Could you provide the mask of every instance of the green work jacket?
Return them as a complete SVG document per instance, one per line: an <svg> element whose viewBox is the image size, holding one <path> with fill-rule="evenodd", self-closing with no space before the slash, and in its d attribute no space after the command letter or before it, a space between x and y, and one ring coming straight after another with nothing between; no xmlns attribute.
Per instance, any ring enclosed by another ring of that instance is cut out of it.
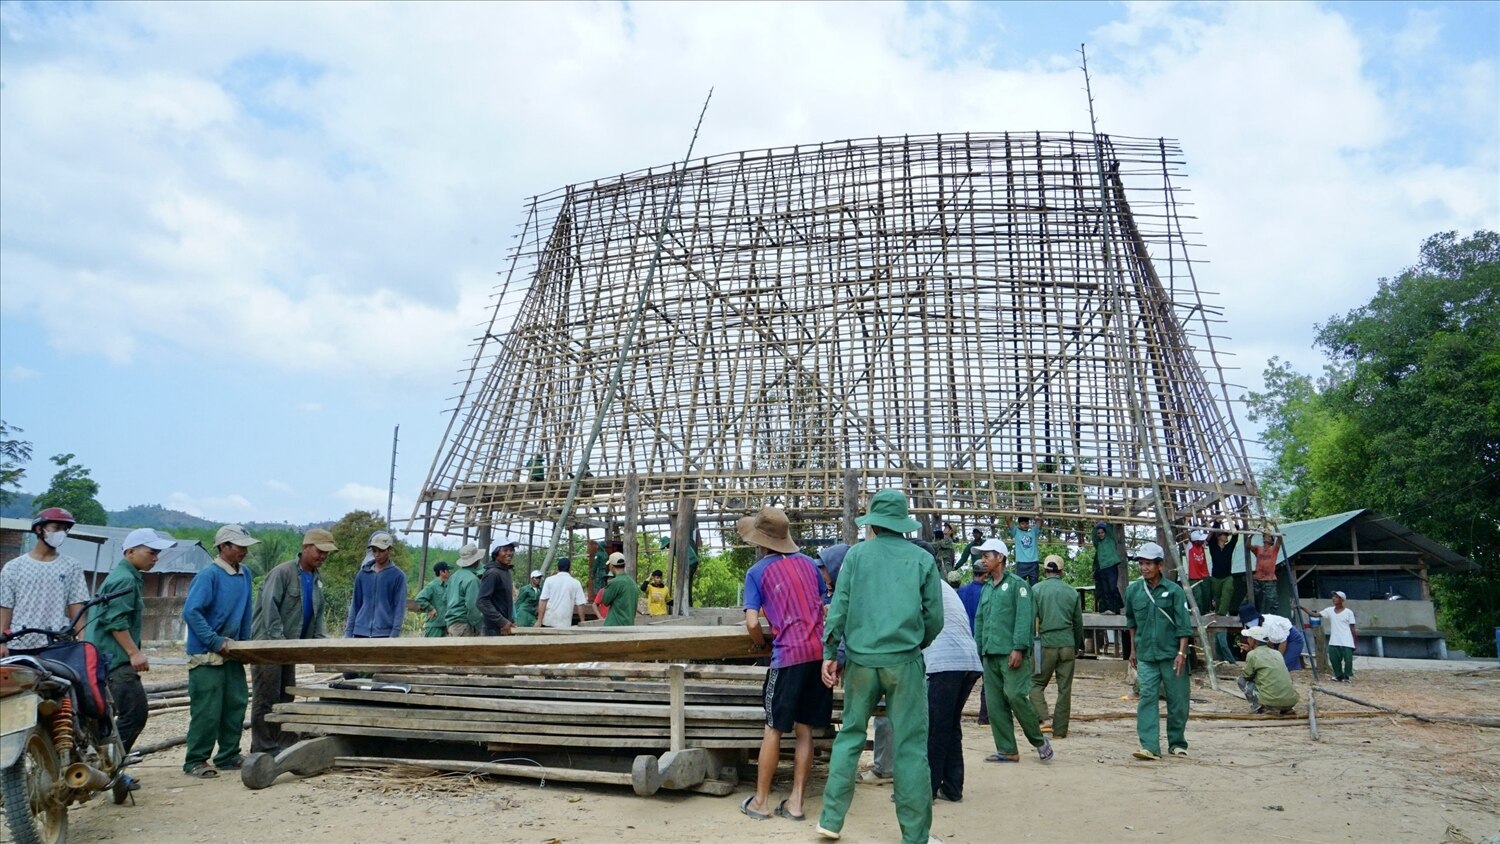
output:
<svg viewBox="0 0 1500 844"><path fill-rule="evenodd" d="M447 584L440 578L434 578L425 585L416 596L414 600L424 614L424 633L446 630L445 616L447 605ZM426 616L427 611L436 611L436 615L431 617Z"/></svg>
<svg viewBox="0 0 1500 844"><path fill-rule="evenodd" d="M1077 590L1058 577L1047 577L1034 586L1032 590L1042 647L1055 648L1083 648L1083 629L1081 605Z"/></svg>
<svg viewBox="0 0 1500 844"><path fill-rule="evenodd" d="M1030 651L1033 643L1035 626L1034 596L1028 584L1007 567L1004 577L986 582L975 620L975 632L980 656L1002 656L1018 650Z"/></svg>
<svg viewBox="0 0 1500 844"><path fill-rule="evenodd" d="M445 612L441 613L446 625L465 622L477 631L481 628L482 616L477 605L477 600L480 583L473 567L456 567L450 576L447 589L447 602Z"/></svg>
<svg viewBox="0 0 1500 844"><path fill-rule="evenodd" d="M528 582L519 589L514 606L515 616L515 623L518 627L525 628L534 626L537 620L537 613L540 594L540 589Z"/></svg>
<svg viewBox="0 0 1500 844"><path fill-rule="evenodd" d="M252 637L257 640L302 639L303 599L299 560L294 558L273 567L263 580L253 609L252 624ZM324 614L324 598L319 571L313 571L312 615L306 638L327 638Z"/></svg>
<svg viewBox="0 0 1500 844"><path fill-rule="evenodd" d="M824 659L834 659L842 637L851 663L873 668L891 667L918 658L943 628L944 618L940 578L932 556L900 535L881 533L852 547L844 559L825 621Z"/></svg>
<svg viewBox="0 0 1500 844"><path fill-rule="evenodd" d="M1151 661L1174 660L1178 652L1179 639L1189 637L1192 630L1185 594L1179 585L1162 576L1155 588L1148 589L1144 579L1133 580L1126 590L1124 610L1127 628L1134 631L1134 646L1137 659Z"/></svg>
<svg viewBox="0 0 1500 844"><path fill-rule="evenodd" d="M610 608L602 626L630 626L634 624L639 592L634 582L630 578L617 574L609 582L603 590L601 602Z"/></svg>
<svg viewBox="0 0 1500 844"><path fill-rule="evenodd" d="M128 654L112 635L114 631L126 631L136 646L140 647L144 609L143 591L144 577L129 561L121 560L97 589L95 594L102 595L129 588L129 593L93 609L86 638L107 658L110 670L129 665L130 659Z"/></svg>
<svg viewBox="0 0 1500 844"><path fill-rule="evenodd" d="M1242 676L1255 684L1261 706L1273 708L1294 707L1299 701L1299 695L1293 684L1282 654L1273 647L1258 645L1246 655L1242 668Z"/></svg>
<svg viewBox="0 0 1500 844"><path fill-rule="evenodd" d="M1095 550L1094 569L1097 570L1119 565L1122 560L1119 548L1116 542L1113 528L1107 530L1105 538L1101 539L1093 536Z"/></svg>

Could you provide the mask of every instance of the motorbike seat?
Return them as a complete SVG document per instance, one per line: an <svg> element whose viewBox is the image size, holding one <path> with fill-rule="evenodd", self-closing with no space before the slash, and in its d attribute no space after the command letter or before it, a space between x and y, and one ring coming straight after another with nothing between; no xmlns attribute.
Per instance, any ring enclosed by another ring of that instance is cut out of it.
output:
<svg viewBox="0 0 1500 844"><path fill-rule="evenodd" d="M75 673L69 665L63 662L42 657L39 661L46 670L59 677L67 680L75 686L79 684L79 679Z"/></svg>

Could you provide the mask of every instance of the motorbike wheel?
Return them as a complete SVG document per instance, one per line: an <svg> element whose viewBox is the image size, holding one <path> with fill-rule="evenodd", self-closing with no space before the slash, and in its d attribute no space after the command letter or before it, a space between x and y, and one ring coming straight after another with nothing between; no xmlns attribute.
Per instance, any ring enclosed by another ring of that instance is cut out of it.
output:
<svg viewBox="0 0 1500 844"><path fill-rule="evenodd" d="M23 753L13 765L0 771L0 788L3 792L7 825L16 844L65 844L68 825L67 807L55 794L55 785L61 781L60 763L51 739L44 725L36 725L28 738Z"/></svg>

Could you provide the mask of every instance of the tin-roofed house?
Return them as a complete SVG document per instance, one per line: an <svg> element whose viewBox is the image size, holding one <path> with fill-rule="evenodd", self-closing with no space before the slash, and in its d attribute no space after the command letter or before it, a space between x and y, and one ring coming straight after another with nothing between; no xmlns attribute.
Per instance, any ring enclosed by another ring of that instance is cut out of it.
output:
<svg viewBox="0 0 1500 844"><path fill-rule="evenodd" d="M180 614L193 576L212 561L212 556L198 541L178 539L177 545L160 553L156 566L143 574L145 610L142 633L143 640L182 640L186 633ZM78 559L82 564L90 591L94 592L123 557L122 541L133 529L79 524L71 530L60 552Z"/></svg>
<svg viewBox="0 0 1500 844"><path fill-rule="evenodd" d="M1431 573L1475 572L1479 566L1454 551L1374 510L1360 509L1316 519L1283 524L1284 552L1304 607L1316 611L1330 604L1333 591L1342 591L1357 620L1358 654L1369 656L1447 658L1446 641L1438 627L1428 579ZM1283 602L1291 599L1283 582Z"/></svg>

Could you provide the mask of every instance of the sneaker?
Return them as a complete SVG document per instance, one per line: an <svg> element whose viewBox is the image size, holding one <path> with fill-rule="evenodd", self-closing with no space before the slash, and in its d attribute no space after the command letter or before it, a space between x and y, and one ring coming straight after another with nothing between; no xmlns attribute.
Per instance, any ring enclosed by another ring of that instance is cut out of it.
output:
<svg viewBox="0 0 1500 844"><path fill-rule="evenodd" d="M881 775L872 769L861 772L858 776L857 780L859 784L876 785L884 785L892 783L893 779L890 775Z"/></svg>
<svg viewBox="0 0 1500 844"><path fill-rule="evenodd" d="M1133 758L1144 761L1155 761L1159 760L1159 756L1155 753L1142 747L1132 754Z"/></svg>

